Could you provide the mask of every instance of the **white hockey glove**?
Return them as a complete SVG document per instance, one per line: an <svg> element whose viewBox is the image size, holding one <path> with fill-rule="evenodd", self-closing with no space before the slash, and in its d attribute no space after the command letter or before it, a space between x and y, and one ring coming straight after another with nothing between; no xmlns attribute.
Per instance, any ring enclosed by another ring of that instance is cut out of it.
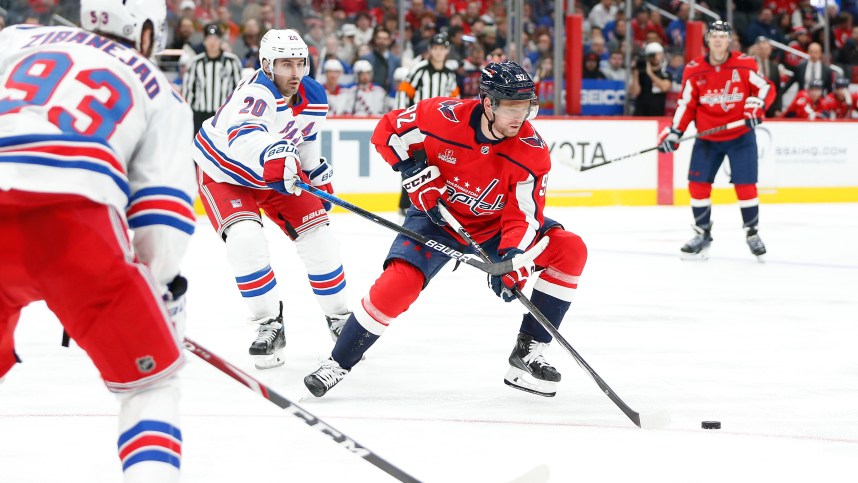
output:
<svg viewBox="0 0 858 483"><path fill-rule="evenodd" d="M752 129L763 122L765 111L765 104L764 100L758 97L751 96L746 99L744 106L745 125Z"/></svg>
<svg viewBox="0 0 858 483"><path fill-rule="evenodd" d="M296 181L308 181L306 175L301 171L298 151L294 144L286 140L276 142L267 148L263 155L263 178L268 187L281 193L293 195L300 195L301 189L295 186Z"/></svg>
<svg viewBox="0 0 858 483"><path fill-rule="evenodd" d="M669 153L678 149L683 132L671 127L672 128L666 128L660 133L658 141L658 150L663 153Z"/></svg>
<svg viewBox="0 0 858 483"><path fill-rule="evenodd" d="M181 275L177 275L167 286L167 292L163 295L163 299L174 326L179 341L183 340L185 331L186 321L186 314L185 309L186 303L186 299L185 295L187 291L188 283L186 279Z"/></svg>
<svg viewBox="0 0 858 483"><path fill-rule="evenodd" d="M303 172L309 180L308 184L333 195L334 191L332 184L333 174L332 166L327 162L326 158L322 157L320 159L320 164L315 168L311 170ZM330 211L333 206L329 201L321 200L326 211Z"/></svg>

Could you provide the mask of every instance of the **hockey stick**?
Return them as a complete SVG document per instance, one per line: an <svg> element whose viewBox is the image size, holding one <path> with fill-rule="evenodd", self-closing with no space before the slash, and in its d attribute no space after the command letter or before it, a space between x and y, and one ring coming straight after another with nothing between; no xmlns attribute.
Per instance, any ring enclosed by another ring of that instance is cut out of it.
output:
<svg viewBox="0 0 858 483"><path fill-rule="evenodd" d="M411 476L344 434L302 408L288 399L275 392L265 385L234 366L225 360L209 351L192 340L186 337L184 341L185 348L213 366L298 418L302 420L308 425L326 435L342 447L361 457L391 476L402 482L414 482L419 483L419 480Z"/></svg>
<svg viewBox="0 0 858 483"><path fill-rule="evenodd" d="M404 227L394 223L326 192L301 181L296 181L294 185L315 196L325 200L408 237L449 257L477 268L486 273L493 275L502 275L518 269L531 263L546 247L548 242L538 243L525 253L507 261L496 263L489 261L482 261L479 257L461 252Z"/></svg>
<svg viewBox="0 0 858 483"><path fill-rule="evenodd" d="M512 292L544 329L550 333L561 345L591 377L602 390L623 412L636 426L645 429L661 429L669 424L669 416L660 414L642 414L635 411L626 404L590 366L531 301L518 288L513 288ZM491 259L485 251L450 213L441 205L440 209L443 217L469 244L479 256L485 260Z"/></svg>
<svg viewBox="0 0 858 483"><path fill-rule="evenodd" d="M585 166L582 164L566 163L571 165L579 171L585 171L607 165L619 161L657 150L659 146L644 149L644 150L629 154L616 158L593 164ZM726 130L736 128L745 125L745 120L738 120L733 122L700 132L699 132L692 136L681 138L679 141L680 143Z"/></svg>

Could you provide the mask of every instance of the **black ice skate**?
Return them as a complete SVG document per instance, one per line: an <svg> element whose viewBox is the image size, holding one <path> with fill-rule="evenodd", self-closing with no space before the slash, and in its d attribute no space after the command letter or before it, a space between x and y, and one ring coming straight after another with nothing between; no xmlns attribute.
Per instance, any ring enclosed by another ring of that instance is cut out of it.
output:
<svg viewBox="0 0 858 483"><path fill-rule="evenodd" d="M334 342L336 342L344 326L351 314L351 312L341 315L337 314L332 316L326 316L326 319L330 334Z"/></svg>
<svg viewBox="0 0 858 483"><path fill-rule="evenodd" d="M758 261L762 263L764 262L764 255L767 253L766 248L759 235L756 227L746 227L746 241L753 255L757 257Z"/></svg>
<svg viewBox="0 0 858 483"><path fill-rule="evenodd" d="M314 372L304 378L304 384L313 396L318 397L322 397L348 374L349 370L343 368L331 358L321 363L321 367Z"/></svg>
<svg viewBox="0 0 858 483"><path fill-rule="evenodd" d="M504 379L505 384L517 389L552 398L556 393L556 383L561 380L561 374L552 366L545 361L542 352L547 348L548 344L535 341L532 336L519 333L515 347L509 358L510 367Z"/></svg>
<svg viewBox="0 0 858 483"><path fill-rule="evenodd" d="M708 259L708 253L712 240L711 231L713 224L709 223L708 227L703 227L695 225L691 226L697 234L681 248L681 258L684 260L704 260Z"/></svg>
<svg viewBox="0 0 858 483"><path fill-rule="evenodd" d="M281 366L285 363L283 353L286 344L282 314L283 305L280 301L280 313L275 317L270 317L256 321L259 325L257 336L255 340L251 345L248 352L253 356L256 369L267 369Z"/></svg>

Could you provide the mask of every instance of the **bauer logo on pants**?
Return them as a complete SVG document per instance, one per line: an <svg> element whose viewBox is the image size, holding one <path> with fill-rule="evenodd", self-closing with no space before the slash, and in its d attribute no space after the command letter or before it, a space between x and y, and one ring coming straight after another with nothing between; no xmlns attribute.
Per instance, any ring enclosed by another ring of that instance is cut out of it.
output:
<svg viewBox="0 0 858 483"><path fill-rule="evenodd" d="M139 371L142 373L148 373L155 369L156 365L153 356L148 356L141 357L136 359L136 363Z"/></svg>

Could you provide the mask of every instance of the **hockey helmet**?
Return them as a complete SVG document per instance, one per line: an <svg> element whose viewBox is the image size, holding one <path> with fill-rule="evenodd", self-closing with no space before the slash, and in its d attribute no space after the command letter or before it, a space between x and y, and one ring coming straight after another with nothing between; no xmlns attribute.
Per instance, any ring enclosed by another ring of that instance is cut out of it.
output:
<svg viewBox="0 0 858 483"><path fill-rule="evenodd" d="M81 0L81 27L86 30L107 35L125 40L133 44L136 49L145 55L151 56L163 50L166 40L166 6L164 0L128 0L121 2L114 0ZM147 22L151 24L153 35L151 52L142 52L142 35Z"/></svg>
<svg viewBox="0 0 858 483"><path fill-rule="evenodd" d="M531 107L526 118L528 120L535 118L538 108L538 101L535 91L535 84L525 70L518 64L512 61L505 61L497 63L491 63L482 69L479 89L480 99L489 98L492 103L492 108L496 110L501 100L531 100Z"/></svg>
<svg viewBox="0 0 858 483"><path fill-rule="evenodd" d="M843 77L839 77L835 79L834 84L835 88L839 89L843 88L847 88L847 90L850 86L850 82L848 78Z"/></svg>
<svg viewBox="0 0 858 483"><path fill-rule="evenodd" d="M647 56L653 55L661 53L662 55L664 52L664 48L660 43L656 42L647 43L644 49L644 54Z"/></svg>
<svg viewBox="0 0 858 483"><path fill-rule="evenodd" d="M373 67L371 63L366 60L362 59L355 62L353 66L353 70L355 74L366 72L373 72Z"/></svg>
<svg viewBox="0 0 858 483"><path fill-rule="evenodd" d="M816 79L809 82L807 88L810 89L818 89L823 90L825 87L825 82L820 79Z"/></svg>
<svg viewBox="0 0 858 483"><path fill-rule="evenodd" d="M732 36L733 30L730 24L721 20L717 20L710 23L707 30L706 35L707 40L710 35L717 34L721 35Z"/></svg>
<svg viewBox="0 0 858 483"><path fill-rule="evenodd" d="M308 75L309 71L309 51L307 45L296 30L290 29L284 29L282 30L270 29L263 37L260 42L259 52L260 64L267 59L268 63L268 68L267 73L271 74L275 59L303 58L305 60L304 75Z"/></svg>

